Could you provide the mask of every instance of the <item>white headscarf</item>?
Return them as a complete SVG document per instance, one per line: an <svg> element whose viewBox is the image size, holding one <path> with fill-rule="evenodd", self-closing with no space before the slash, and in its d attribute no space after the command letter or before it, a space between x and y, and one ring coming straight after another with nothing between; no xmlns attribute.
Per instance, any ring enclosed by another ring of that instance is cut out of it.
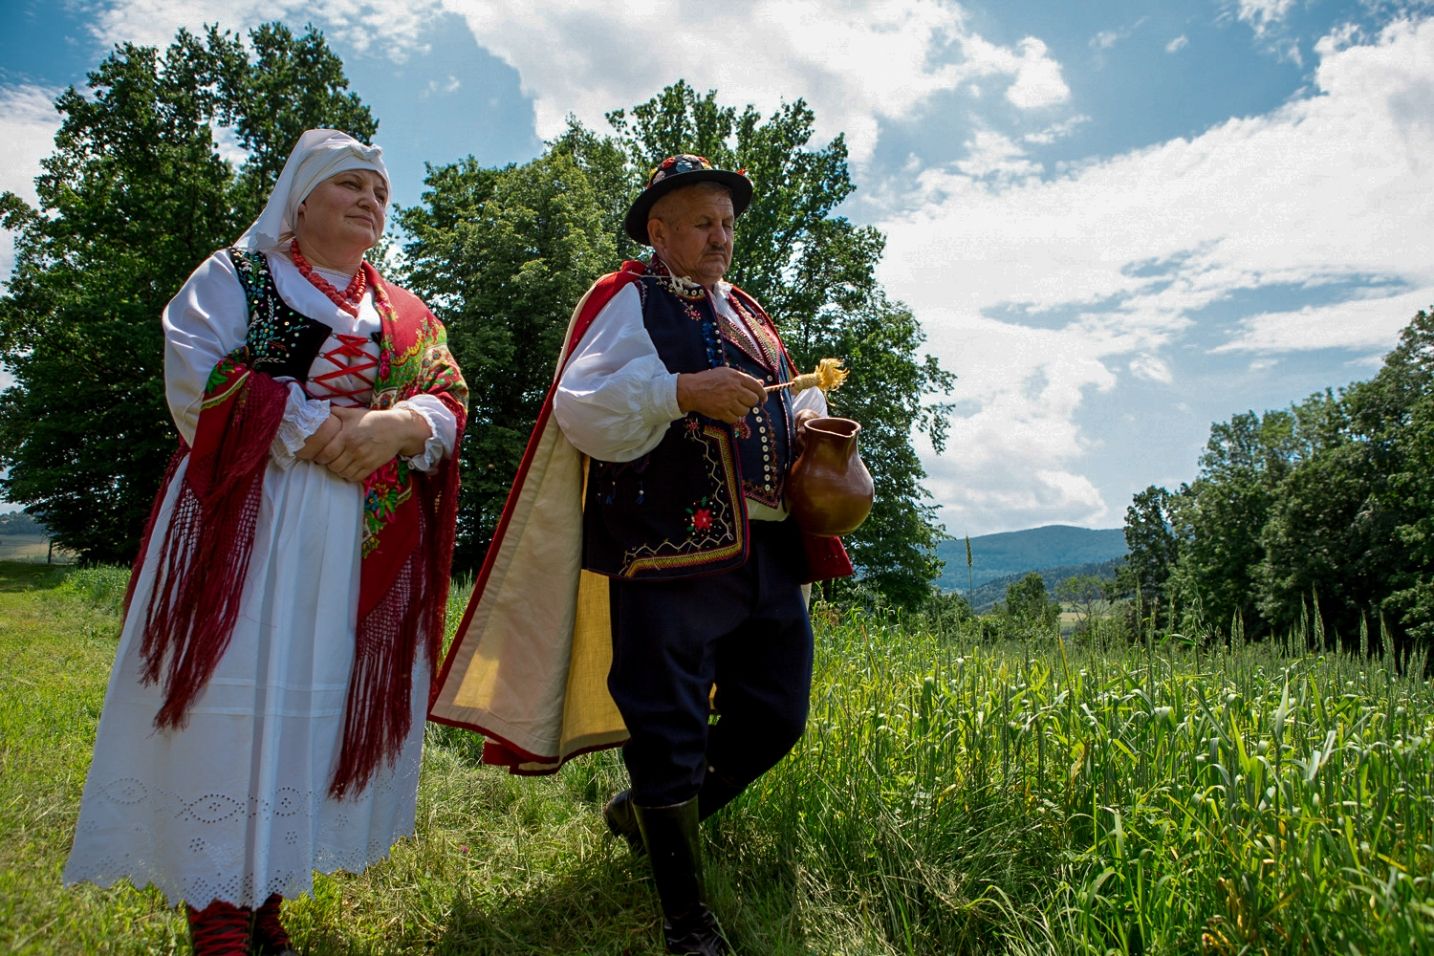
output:
<svg viewBox="0 0 1434 956"><path fill-rule="evenodd" d="M303 133L289 156L265 207L258 218L238 239L236 245L251 251L266 252L285 247L294 232L298 206L317 185L341 172L356 169L372 170L380 174L388 183L389 177L378 146L369 146L340 131L329 129L312 129Z"/></svg>

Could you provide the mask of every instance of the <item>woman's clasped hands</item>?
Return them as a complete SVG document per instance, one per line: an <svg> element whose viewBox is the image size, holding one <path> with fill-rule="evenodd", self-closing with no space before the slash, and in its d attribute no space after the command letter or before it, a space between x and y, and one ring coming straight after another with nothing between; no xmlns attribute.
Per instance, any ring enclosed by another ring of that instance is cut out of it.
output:
<svg viewBox="0 0 1434 956"><path fill-rule="evenodd" d="M298 459L324 466L333 474L348 481L361 482L378 469L400 455L410 457L420 453L432 431L422 415L407 408L381 409L351 408L333 406L329 417L294 455Z"/></svg>

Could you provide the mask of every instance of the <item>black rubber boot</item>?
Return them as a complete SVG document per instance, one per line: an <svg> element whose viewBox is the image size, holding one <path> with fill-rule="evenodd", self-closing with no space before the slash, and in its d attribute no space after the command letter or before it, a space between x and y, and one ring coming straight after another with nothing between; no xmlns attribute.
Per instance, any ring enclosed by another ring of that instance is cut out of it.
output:
<svg viewBox="0 0 1434 956"><path fill-rule="evenodd" d="M645 849L629 789L624 789L611 797L604 807L602 813L610 832L615 836L623 839L635 855L643 855ZM699 820L705 820L732 801L745 789L745 785L738 785L721 776L716 770L710 767L698 795Z"/></svg>
<svg viewBox="0 0 1434 956"><path fill-rule="evenodd" d="M629 790L625 789L612 796L603 809L603 817L610 831L614 836L622 838L628 845L633 854L640 855L645 854L645 848Z"/></svg>
<svg viewBox="0 0 1434 956"><path fill-rule="evenodd" d="M703 885L699 831L698 798L694 797L684 803L662 807L633 807L649 856L662 908L664 936L668 953L694 956L726 956L730 951L714 916L706 905Z"/></svg>

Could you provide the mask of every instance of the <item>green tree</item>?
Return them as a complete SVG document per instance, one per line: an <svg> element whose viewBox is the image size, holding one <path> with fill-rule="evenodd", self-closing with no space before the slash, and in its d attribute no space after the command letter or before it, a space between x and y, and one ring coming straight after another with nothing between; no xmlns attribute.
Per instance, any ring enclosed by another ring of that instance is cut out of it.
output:
<svg viewBox="0 0 1434 956"><path fill-rule="evenodd" d="M1017 626L1045 631L1053 630L1059 621L1060 605L1049 597L1045 581L1041 574L1033 571L1008 586L1002 608L1003 615Z"/></svg>
<svg viewBox="0 0 1434 956"><path fill-rule="evenodd" d="M1170 502L1170 515L1176 536L1181 542L1174 583L1183 610L1194 615L1186 624L1223 634L1238 624L1254 635L1264 630L1257 606L1256 572L1264 555L1261 535L1275 497L1276 487L1292 466L1296 445L1293 414L1275 410L1262 416L1250 411L1237 415L1228 422L1215 424L1200 460L1201 475Z"/></svg>
<svg viewBox="0 0 1434 956"><path fill-rule="evenodd" d="M496 170L480 168L472 159L429 170L422 205L401 211L398 218L410 237L403 250L410 266L409 284L436 309L448 328L450 345L471 386L469 432L463 448L463 489L456 559L464 568L478 565L487 549L530 431L547 392L572 308L595 277L612 268L615 255L613 237L604 220L605 210L587 174L570 153L553 150L527 164Z"/></svg>
<svg viewBox="0 0 1434 956"><path fill-rule="evenodd" d="M223 58L218 77L220 122L231 128L239 144L248 154L231 188L230 199L239 218L246 223L258 216L291 150L303 132L318 125L340 129L365 142L372 142L378 124L356 93L350 92L342 61L328 47L322 35L310 28L297 37L283 23L262 24L248 34L253 53L251 61L237 37L221 35L212 27L208 32L209 45Z"/></svg>
<svg viewBox="0 0 1434 956"><path fill-rule="evenodd" d="M862 569L862 577L894 604L910 608L926 600L942 566L935 549L943 535L921 483L926 475L910 439L914 429L926 429L938 453L944 448L944 406L923 405L924 394L949 391L955 379L932 359L919 353L925 335L911 310L888 300L877 290L867 299L815 329L804 349L811 367L823 355L842 357L853 371L845 384L828 395L830 413L855 420L863 424L858 440L863 460L873 475L877 493L870 517L846 542L854 562ZM801 362L797 345L791 345L795 360Z"/></svg>
<svg viewBox="0 0 1434 956"><path fill-rule="evenodd" d="M214 126L232 124L254 157L287 154L298 126L336 126L368 140L377 126L364 107L345 95L342 68L314 31L295 38L280 26L266 26L251 33L259 57L251 63L237 37L211 28L203 39L181 30L168 50L120 45L89 76L88 95L70 87L55 102L64 119L37 183L38 211L8 192L0 198L4 226L16 232L16 265L0 307L0 362L16 379L0 396L0 465L10 469L0 491L48 525L59 543L91 560L119 562L131 557L174 440L163 396L160 312L191 271L213 250L233 241L256 211L255 189L269 182L252 162L237 174L215 149ZM245 99L254 89L283 82L333 107L280 116L271 101ZM288 63L282 82L264 74L278 63Z"/></svg>
<svg viewBox="0 0 1434 956"><path fill-rule="evenodd" d="M1399 653L1434 650L1434 431L1434 315L1423 310L1414 317L1374 378L1334 393L1328 389L1282 411L1243 414L1213 427L1197 479L1174 495L1153 487L1140 494L1127 512L1126 533L1131 552L1122 576L1148 592L1160 582L1190 615L1179 623L1218 633L1240 621L1249 633L1289 632L1313 621L1313 637L1357 648L1362 630L1387 628Z"/></svg>
<svg viewBox="0 0 1434 956"><path fill-rule="evenodd" d="M1289 627L1314 614L1329 639L1339 638L1347 648L1357 647L1361 627L1387 626L1402 651L1411 638L1430 644L1428 589L1433 564L1427 536L1434 512L1429 481L1428 414L1434 399L1434 320L1424 311L1416 315L1374 379L1352 385L1336 397L1325 391L1294 407L1296 462L1280 482L1262 536L1265 555L1259 569L1261 614L1274 626Z"/></svg>
<svg viewBox="0 0 1434 956"><path fill-rule="evenodd" d="M744 168L754 184L754 201L738 223L730 279L757 297L775 318L793 349L800 350L832 320L827 309L857 306L876 290L874 271L884 249L884 237L873 227L858 227L834 211L856 188L850 177L844 138L839 135L825 146L812 148L814 114L802 100L783 105L765 120L750 104L741 111L718 104L715 90L702 95L681 80L632 110L615 110L607 116L637 175L627 196L634 194L652 166L670 154L697 151L725 169Z"/></svg>
<svg viewBox="0 0 1434 956"><path fill-rule="evenodd" d="M1434 477L1434 369L1434 310L1420 310L1402 332L1399 343L1372 380L1351 387L1346 398L1357 433L1368 441L1372 472L1381 479L1373 494L1391 532L1378 540L1382 550L1390 556L1383 564L1388 589L1379 606L1385 620L1395 628L1395 641L1413 640L1434 659Z"/></svg>
<svg viewBox="0 0 1434 956"><path fill-rule="evenodd" d="M1405 446L1405 466L1390 477L1389 492L1402 517L1394 529L1394 543L1403 549L1408 563L1391 578L1391 590L1382 608L1398 621L1415 646L1434 659L1434 504L1434 425L1434 398L1425 395L1413 404L1404 430Z"/></svg>
<svg viewBox="0 0 1434 956"><path fill-rule="evenodd" d="M1171 515L1172 495L1166 488L1152 485L1135 495L1126 512L1124 527L1124 536L1128 550L1124 563L1117 573L1120 590L1132 596L1138 594L1142 605L1154 607L1158 616L1168 613L1170 580L1178 558L1179 550Z"/></svg>
<svg viewBox="0 0 1434 956"><path fill-rule="evenodd" d="M1056 586L1056 596L1060 601L1072 606L1080 617L1078 631L1088 634L1093 630L1097 610L1107 594L1107 580L1095 574L1081 574L1063 580Z"/></svg>
<svg viewBox="0 0 1434 956"><path fill-rule="evenodd" d="M1346 402L1325 391L1293 407L1298 457L1276 487L1261 535L1263 556L1256 570L1260 616L1274 629L1287 632L1305 620L1316 619L1328 641L1341 636L1348 647L1357 644L1360 625L1377 619L1379 603L1386 591L1391 551L1384 543L1392 536L1391 516L1377 489L1384 481L1373 468L1370 444L1354 434Z"/></svg>

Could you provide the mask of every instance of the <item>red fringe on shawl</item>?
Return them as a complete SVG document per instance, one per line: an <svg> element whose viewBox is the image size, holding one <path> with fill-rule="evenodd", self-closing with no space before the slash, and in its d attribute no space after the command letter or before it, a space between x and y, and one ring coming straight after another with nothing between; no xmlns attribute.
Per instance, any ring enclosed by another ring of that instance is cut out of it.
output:
<svg viewBox="0 0 1434 956"><path fill-rule="evenodd" d="M201 414L188 467L164 537L143 630L141 679L146 683L162 682L164 700L155 718L156 728L165 729L183 726L191 703L208 681L230 641L246 579L271 443L282 419L287 390L271 378L238 368L226 384L232 391L223 400L206 406Z"/></svg>
<svg viewBox="0 0 1434 956"><path fill-rule="evenodd" d="M413 537L399 545L409 547L408 556L390 586L371 607L366 605L370 594L369 569L379 563L365 559L353 670L349 685L339 759L329 792L336 800L365 787L382 762L393 765L412 726L412 670L420 635L426 636L431 678L441 649L454 540L459 483L457 460L445 459L436 475L414 475L414 487L419 511ZM445 395L442 399L456 416L460 441L465 421L465 409Z"/></svg>
<svg viewBox="0 0 1434 956"><path fill-rule="evenodd" d="M128 616L135 588L146 558L155 523L180 462L186 458L189 452L189 445L181 438L179 447L172 455L167 466L154 500L142 534L138 551L131 568L131 573L123 601L122 617Z"/></svg>

